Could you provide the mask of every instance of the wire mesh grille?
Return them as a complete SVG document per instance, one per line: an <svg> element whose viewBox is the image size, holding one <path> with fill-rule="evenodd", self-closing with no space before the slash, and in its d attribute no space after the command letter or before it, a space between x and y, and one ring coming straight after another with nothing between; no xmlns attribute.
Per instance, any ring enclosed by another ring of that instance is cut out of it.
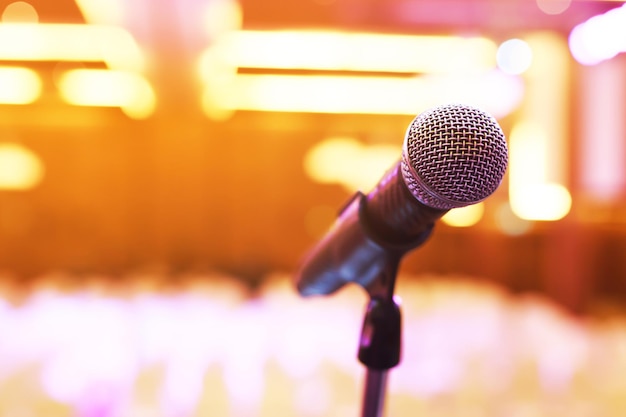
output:
<svg viewBox="0 0 626 417"><path fill-rule="evenodd" d="M418 115L409 126L405 139L402 160L402 172L404 179L412 194L423 203L434 208L449 209L474 204L488 197L497 189L505 173L508 159L506 142L502 130L493 117L483 111L469 106L454 104L437 107Z"/></svg>

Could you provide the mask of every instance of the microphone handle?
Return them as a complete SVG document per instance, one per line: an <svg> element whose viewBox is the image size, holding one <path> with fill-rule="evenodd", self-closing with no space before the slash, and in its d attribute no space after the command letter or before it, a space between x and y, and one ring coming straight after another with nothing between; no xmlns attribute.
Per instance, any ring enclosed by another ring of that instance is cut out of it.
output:
<svg viewBox="0 0 626 417"><path fill-rule="evenodd" d="M331 294L350 281L356 283L370 291L376 286L390 265L395 265L405 253L419 246L427 240L433 229L435 220L445 214L446 210L436 209L423 205L411 195L403 180L399 162L386 174L373 191L367 195L357 192L341 211L336 221L321 241L309 252L296 275L296 287L302 296Z"/></svg>

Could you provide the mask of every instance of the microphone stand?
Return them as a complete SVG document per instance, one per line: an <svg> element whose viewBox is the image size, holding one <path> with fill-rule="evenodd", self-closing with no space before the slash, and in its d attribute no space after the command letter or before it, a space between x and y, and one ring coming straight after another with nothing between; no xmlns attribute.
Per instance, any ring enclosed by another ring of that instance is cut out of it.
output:
<svg viewBox="0 0 626 417"><path fill-rule="evenodd" d="M386 392L388 371L400 362L401 344L401 315L399 303L393 294L398 267L401 255L392 251L387 251L384 268L373 285L367 288L370 298L365 314L360 339L358 355L359 361L366 366L366 373L364 394L362 406L362 417L382 417L384 408Z"/></svg>
<svg viewBox="0 0 626 417"><path fill-rule="evenodd" d="M362 413L362 417L381 417L384 406L388 371L400 363L401 343L401 316L399 302L394 296L394 290L398 268L403 255L424 243L431 233L434 225L430 217L443 215L443 211L432 212L434 209L423 209L427 211L421 214L426 225L423 231L405 242L395 242L376 232L375 223L368 216L366 208L368 197L358 191L340 212L340 220L331 231L328 240L324 241L312 252L311 259L299 273L297 286L302 295L329 294L349 282L357 283L367 291L370 299L366 310L359 342L358 359L367 368ZM399 214L399 218L420 214L408 207L404 207Z"/></svg>

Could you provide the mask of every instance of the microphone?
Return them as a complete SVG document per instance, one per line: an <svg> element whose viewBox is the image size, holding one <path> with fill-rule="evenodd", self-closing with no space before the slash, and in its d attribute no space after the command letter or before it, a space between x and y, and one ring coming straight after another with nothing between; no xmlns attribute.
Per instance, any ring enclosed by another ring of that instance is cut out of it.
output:
<svg viewBox="0 0 626 417"><path fill-rule="evenodd" d="M460 104L450 104L433 108L416 116L406 131L401 158L383 177L368 195L357 192L340 211L338 218L322 240L308 253L296 274L296 288L302 296L331 294L349 282L354 282L369 290L378 284L377 280L390 263L396 264L405 253L423 244L430 235L436 221L449 210L477 203L487 198L498 188L506 170L508 158L507 144L501 128L493 117L480 109Z"/></svg>

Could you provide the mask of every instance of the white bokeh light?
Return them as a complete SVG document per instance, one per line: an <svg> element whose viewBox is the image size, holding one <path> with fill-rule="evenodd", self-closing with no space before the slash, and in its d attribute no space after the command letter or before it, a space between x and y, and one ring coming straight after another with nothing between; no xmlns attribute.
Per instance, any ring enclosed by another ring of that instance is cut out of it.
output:
<svg viewBox="0 0 626 417"><path fill-rule="evenodd" d="M539 9L546 14L551 15L557 15L561 14L567 10L570 6L572 2L571 0L537 0L536 2Z"/></svg>
<svg viewBox="0 0 626 417"><path fill-rule="evenodd" d="M526 42L520 39L511 39L502 43L498 48L496 57L498 68L507 74L514 75L519 75L526 71L532 63L532 49Z"/></svg>
<svg viewBox="0 0 626 417"><path fill-rule="evenodd" d="M594 65L614 57L620 53L626 51L626 6L622 6L611 10L603 14L592 17L586 21L574 27L569 37L569 45L571 53L578 63L585 65Z"/></svg>

